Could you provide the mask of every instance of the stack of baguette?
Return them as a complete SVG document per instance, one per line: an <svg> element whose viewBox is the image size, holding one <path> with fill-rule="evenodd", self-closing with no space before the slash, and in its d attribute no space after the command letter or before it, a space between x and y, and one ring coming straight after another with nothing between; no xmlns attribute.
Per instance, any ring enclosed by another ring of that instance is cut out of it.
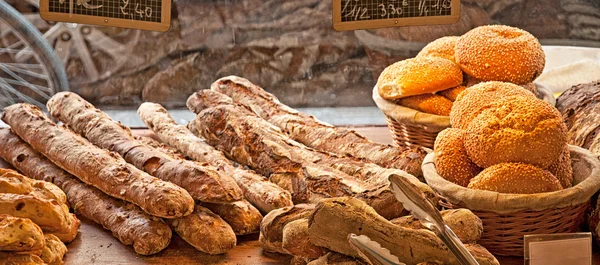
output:
<svg viewBox="0 0 600 265"><path fill-rule="evenodd" d="M448 116L459 94L475 84L488 81L501 81L517 84L528 90L537 96L537 88L533 82L543 71L545 64L545 56L539 41L531 34L523 30L512 27L499 25L479 26L460 36L443 37L432 42L424 47L417 57L397 62L384 69L377 82L378 93L382 98L393 101L400 105L423 112L443 116Z"/></svg>
<svg viewBox="0 0 600 265"><path fill-rule="evenodd" d="M558 110L543 100L538 99L522 87L510 83L493 81L477 84L461 94L455 103L450 116L452 127L444 130L437 136L434 147L436 169L442 177L459 185L474 189L516 194L531 194L556 191L572 187L573 178L569 148L567 144L567 132L565 124Z"/></svg>
<svg viewBox="0 0 600 265"><path fill-rule="evenodd" d="M66 196L57 186L47 182L30 179L12 170L0 169L0 261L4 264L43 264L58 265L63 264L63 258L68 250L63 242L71 242L77 235L80 222L73 214L69 213Z"/></svg>

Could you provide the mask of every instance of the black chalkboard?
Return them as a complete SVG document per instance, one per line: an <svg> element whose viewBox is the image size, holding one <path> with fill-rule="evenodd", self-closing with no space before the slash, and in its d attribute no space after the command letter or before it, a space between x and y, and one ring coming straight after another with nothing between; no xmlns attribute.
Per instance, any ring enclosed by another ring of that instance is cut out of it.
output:
<svg viewBox="0 0 600 265"><path fill-rule="evenodd" d="M460 16L460 0L333 0L333 25L336 30L346 30L413 25L438 24L451 24L457 22Z"/></svg>
<svg viewBox="0 0 600 265"><path fill-rule="evenodd" d="M164 31L169 28L170 24L171 0L40 0L40 15L46 20L101 25Z"/></svg>

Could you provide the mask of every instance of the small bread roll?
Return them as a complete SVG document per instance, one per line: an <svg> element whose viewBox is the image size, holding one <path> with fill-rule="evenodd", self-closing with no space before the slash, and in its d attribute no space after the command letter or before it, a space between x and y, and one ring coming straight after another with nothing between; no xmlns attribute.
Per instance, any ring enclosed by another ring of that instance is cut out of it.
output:
<svg viewBox="0 0 600 265"><path fill-rule="evenodd" d="M464 144L464 138L465 134L463 130L452 128L448 128L439 133L434 144L435 164L437 172L445 179L459 185L466 187L471 179L477 175L482 169L472 162L468 156Z"/></svg>
<svg viewBox="0 0 600 265"><path fill-rule="evenodd" d="M19 218L4 214L0 214L0 251L13 251L24 252L41 250L44 246L44 235L41 228L29 219L25 218Z"/></svg>
<svg viewBox="0 0 600 265"><path fill-rule="evenodd" d="M526 31L514 27L499 25L490 25L488 26L482 26L471 30L460 37L456 44L455 53L456 62L460 65L461 69L469 75L485 81L502 81L511 82L517 84L524 84L534 81L543 71L545 64L545 55L541 45L537 39L531 34Z"/></svg>
<svg viewBox="0 0 600 265"><path fill-rule="evenodd" d="M485 109L489 107L494 101L504 97L517 95L534 98L533 94L519 86L511 83L491 81L493 82L484 82L470 87L458 95L455 101L450 114L450 121L453 128L466 129L470 122Z"/></svg>
<svg viewBox="0 0 600 265"><path fill-rule="evenodd" d="M396 103L400 105L427 113L444 116L449 116L453 103L448 99L442 96L429 93L431 94L425 94L407 97L396 100Z"/></svg>
<svg viewBox="0 0 600 265"><path fill-rule="evenodd" d="M560 155L558 160L555 161L546 169L550 172L558 179L564 189L569 188L573 186L573 174L569 146L565 145Z"/></svg>
<svg viewBox="0 0 600 265"><path fill-rule="evenodd" d="M436 93L448 99L453 102L456 101L457 98L459 94L463 92L466 88L466 87L461 85L459 86L438 92Z"/></svg>
<svg viewBox="0 0 600 265"><path fill-rule="evenodd" d="M45 237L45 246L40 257L46 264L51 265L62 265L64 256L68 252L67 248L63 242L56 236L48 233Z"/></svg>
<svg viewBox="0 0 600 265"><path fill-rule="evenodd" d="M446 36L448 37L443 37L433 41L428 44L418 53L417 57L438 57L447 59L455 63L455 47L457 42L459 38L458 36Z"/></svg>
<svg viewBox="0 0 600 265"><path fill-rule="evenodd" d="M544 169L558 159L567 143L567 130L560 114L553 106L541 100L532 97L512 96L496 100L486 109L481 112L467 127L465 141L465 148L472 161L482 168L486 168L496 164L512 162L521 162L531 164Z"/></svg>
<svg viewBox="0 0 600 265"><path fill-rule="evenodd" d="M469 183L468 188L480 190L496 191L501 193L522 194L529 194L558 191L562 189L560 182L548 171L539 168L529 164L521 163L502 163L486 168Z"/></svg>
<svg viewBox="0 0 600 265"><path fill-rule="evenodd" d="M451 61L443 58L433 57L418 57L397 62L387 67L381 74L378 79L377 86L380 96L385 99L392 100L405 97L436 92L460 85L462 82L463 74L459 67Z"/></svg>

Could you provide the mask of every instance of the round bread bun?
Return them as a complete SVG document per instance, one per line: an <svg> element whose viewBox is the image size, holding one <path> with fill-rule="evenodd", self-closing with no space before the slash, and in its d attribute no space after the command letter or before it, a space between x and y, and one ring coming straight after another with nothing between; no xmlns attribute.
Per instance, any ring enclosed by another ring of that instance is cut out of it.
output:
<svg viewBox="0 0 600 265"><path fill-rule="evenodd" d="M519 84L524 84L534 81L543 71L545 64L545 55L540 43L533 35L526 31L512 27L500 25L491 25L474 28L460 37L456 44L455 53L455 57L456 61L467 74L483 81L504 81Z"/></svg>
<svg viewBox="0 0 600 265"><path fill-rule="evenodd" d="M451 61L443 58L433 57L418 57L397 62L387 67L378 78L377 86L380 96L385 99L391 100L416 95L431 93L457 86L462 83L463 74L459 67Z"/></svg>
<svg viewBox="0 0 600 265"><path fill-rule="evenodd" d="M546 169L550 172L558 179L564 189L572 187L573 183L573 174L569 146L565 145L560 155L558 160L555 161Z"/></svg>
<svg viewBox="0 0 600 265"><path fill-rule="evenodd" d="M456 184L466 187L472 178L476 176L482 169L470 160L465 149L464 142L464 136L465 134L463 130L452 128L447 128L439 133L435 141L434 146L435 161L434 162L437 172L445 179Z"/></svg>
<svg viewBox="0 0 600 265"><path fill-rule="evenodd" d="M466 87L461 85L459 86L445 90L444 90L437 92L440 95L444 97L453 102L456 101L457 98L459 94L463 92L466 88Z"/></svg>
<svg viewBox="0 0 600 265"><path fill-rule="evenodd" d="M496 100L471 121L466 130L465 145L468 154L472 161L482 168L486 168L500 163L517 162L527 163L545 169L558 159L567 143L567 130L560 113L548 103L533 97L511 96Z"/></svg>
<svg viewBox="0 0 600 265"><path fill-rule="evenodd" d="M396 103L403 106L417 110L427 113L444 116L449 116L453 103L448 99L442 96L429 93L431 94L425 94L412 96L398 99Z"/></svg>
<svg viewBox="0 0 600 265"><path fill-rule="evenodd" d="M439 57L447 59L455 63L455 55L454 57L455 49L455 45L459 38L458 36L449 36L447 37L443 37L433 41L428 44L418 53L417 57Z"/></svg>
<svg viewBox="0 0 600 265"><path fill-rule="evenodd" d="M502 163L487 168L470 181L468 188L480 190L484 190L493 191L501 193L518 194L531 194L557 191L563 189L559 181L549 171L541 169L532 165L523 163Z"/></svg>
<svg viewBox="0 0 600 265"><path fill-rule="evenodd" d="M516 96L516 95L534 98L534 95L523 88L517 85L510 83L493 81L491 82L484 82L470 87L458 95L453 105L450 115L450 121L453 128L466 129L470 122L480 113L491 105L495 100L509 96Z"/></svg>

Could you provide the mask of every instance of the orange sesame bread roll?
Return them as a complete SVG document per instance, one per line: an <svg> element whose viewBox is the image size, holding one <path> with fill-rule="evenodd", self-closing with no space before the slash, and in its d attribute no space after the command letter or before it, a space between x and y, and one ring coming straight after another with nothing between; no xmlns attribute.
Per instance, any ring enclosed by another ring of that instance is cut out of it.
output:
<svg viewBox="0 0 600 265"><path fill-rule="evenodd" d="M492 25L488 26L482 26L471 30L460 37L456 44L455 53L456 62L460 65L461 69L469 75L484 81L504 81L519 84L523 84L531 82L537 78L543 71L545 64L545 55L541 45L535 37L526 31L512 27L500 25Z"/></svg>
<svg viewBox="0 0 600 265"><path fill-rule="evenodd" d="M391 100L411 96L436 92L460 85L462 82L463 74L459 67L451 61L443 58L433 57L418 57L397 62L387 67L381 74L378 79L377 86L380 96L385 99Z"/></svg>
<svg viewBox="0 0 600 265"><path fill-rule="evenodd" d="M427 113L439 115L444 116L449 116L452 106L452 102L449 100L439 95L433 94L423 94L399 99L395 101L400 105L417 110Z"/></svg>
<svg viewBox="0 0 600 265"><path fill-rule="evenodd" d="M565 145L558 159L549 166L547 170L553 174L557 178L561 184L564 189L569 188L573 186L573 172L572 168L571 161L569 146Z"/></svg>
<svg viewBox="0 0 600 265"><path fill-rule="evenodd" d="M437 92L437 94L438 94L448 99L453 102L456 101L457 98L459 94L463 92L466 88L466 87L461 85L456 87L455 87L445 90Z"/></svg>
<svg viewBox="0 0 600 265"><path fill-rule="evenodd" d="M560 182L549 172L529 164L519 163L501 163L485 169L469 183L468 188L514 194L529 194L558 191L562 189Z"/></svg>
<svg viewBox="0 0 600 265"><path fill-rule="evenodd" d="M457 42L459 38L458 36L446 36L448 37L443 37L433 41L428 44L418 53L417 57L439 57L447 59L455 63L455 47Z"/></svg>
<svg viewBox="0 0 600 265"><path fill-rule="evenodd" d="M469 183L471 179L481 172L482 169L472 162L468 156L464 146L464 131L456 128L447 128L438 134L434 146L435 159L434 163L437 171L443 178L456 184L466 187Z"/></svg>

